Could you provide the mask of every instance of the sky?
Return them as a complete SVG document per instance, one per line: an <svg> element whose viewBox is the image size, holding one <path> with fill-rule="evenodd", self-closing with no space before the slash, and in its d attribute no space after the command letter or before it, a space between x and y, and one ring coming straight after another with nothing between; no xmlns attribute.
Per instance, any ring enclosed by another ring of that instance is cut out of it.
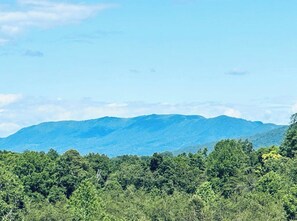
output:
<svg viewBox="0 0 297 221"><path fill-rule="evenodd" d="M288 124L290 115L297 112L297 0L120 0L1 0L0 5L0 137L8 136L23 127L47 121L70 120L82 120L107 116L130 117L148 114L194 114L212 117L223 115L279 124Z"/></svg>

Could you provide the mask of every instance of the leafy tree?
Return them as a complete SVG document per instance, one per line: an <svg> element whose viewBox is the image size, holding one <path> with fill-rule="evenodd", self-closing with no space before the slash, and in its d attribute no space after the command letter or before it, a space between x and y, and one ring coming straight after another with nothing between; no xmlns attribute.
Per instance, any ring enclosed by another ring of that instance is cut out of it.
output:
<svg viewBox="0 0 297 221"><path fill-rule="evenodd" d="M250 220L257 221L286 221L286 215L281 201L271 195L267 193L255 192L250 192L245 194L239 195L236 194L227 199L222 199L216 204L214 208L215 212L214 220L231 220L252 221Z"/></svg>
<svg viewBox="0 0 297 221"><path fill-rule="evenodd" d="M52 172L53 167L52 160L43 152L26 151L19 157L17 163L14 168L14 172L22 181L24 185L25 191L30 194L37 193L45 196L48 194L48 190L53 186L56 181L52 179L53 177L53 170Z"/></svg>
<svg viewBox="0 0 297 221"><path fill-rule="evenodd" d="M90 172L90 168L88 162L82 157L80 155L77 151L73 150L69 150L57 159L57 162L55 168L55 176L57 180L57 185L65 189L65 193L68 198L70 197L72 193L82 181L95 175Z"/></svg>
<svg viewBox="0 0 297 221"><path fill-rule="evenodd" d="M105 155L90 153L85 158L88 162L90 166L90 168L94 170L97 174L97 178L99 182L103 185L106 181L108 177L111 172L112 168L111 169L112 165L110 159Z"/></svg>
<svg viewBox="0 0 297 221"><path fill-rule="evenodd" d="M283 188L285 187L285 183L283 177L280 176L280 175L273 171L271 171L260 178L257 184L257 189L260 191L268 193L272 195L276 194L277 193Z"/></svg>
<svg viewBox="0 0 297 221"><path fill-rule="evenodd" d="M288 221L289 220L296 220L297 216L297 186L295 185L291 187L289 192L283 196L283 203L284 209L286 213Z"/></svg>
<svg viewBox="0 0 297 221"><path fill-rule="evenodd" d="M97 191L95 187L92 183L92 182L87 180L82 182L72 195L69 202L71 209L71 211L73 215L75 220L89 221L93 221L102 220L107 217L105 213L104 213L100 197L98 195Z"/></svg>
<svg viewBox="0 0 297 221"><path fill-rule="evenodd" d="M66 202L65 189L57 186L53 186L49 191L49 194L47 198L50 203L65 202Z"/></svg>
<svg viewBox="0 0 297 221"><path fill-rule="evenodd" d="M292 158L296 156L297 152L297 113L291 116L291 123L287 132L284 140L280 148L280 151L282 155Z"/></svg>
<svg viewBox="0 0 297 221"><path fill-rule="evenodd" d="M27 207L27 211L24 216L24 220L27 221L70 221L74 220L74 217L72 216L68 207L65 203L60 203L60 202L55 204L47 203L28 203Z"/></svg>
<svg viewBox="0 0 297 221"><path fill-rule="evenodd" d="M249 159L245 151L244 145L241 141L231 140L225 140L216 144L214 151L208 156L207 161L207 174L211 182L213 183L216 190L222 192L223 196L227 197L231 195L235 191L237 191L239 185L242 181L243 176L246 172L249 161Z"/></svg>
<svg viewBox="0 0 297 221"><path fill-rule="evenodd" d="M52 149L50 149L47 154L48 157L52 160L56 160L59 156L58 152L56 150Z"/></svg>
<svg viewBox="0 0 297 221"><path fill-rule="evenodd" d="M214 206L216 202L218 199L218 197L213 190L210 182L203 182L197 189L196 194L193 195L191 201L192 206L193 204L195 216L198 220L213 220L214 218Z"/></svg>
<svg viewBox="0 0 297 221"><path fill-rule="evenodd" d="M20 218L20 211L24 209L24 189L20 181L17 176L1 167L0 168L0 218L3 220L16 220Z"/></svg>
<svg viewBox="0 0 297 221"><path fill-rule="evenodd" d="M162 163L163 161L163 156L161 154L155 153L154 153L152 158L150 162L150 170L153 172L157 170Z"/></svg>

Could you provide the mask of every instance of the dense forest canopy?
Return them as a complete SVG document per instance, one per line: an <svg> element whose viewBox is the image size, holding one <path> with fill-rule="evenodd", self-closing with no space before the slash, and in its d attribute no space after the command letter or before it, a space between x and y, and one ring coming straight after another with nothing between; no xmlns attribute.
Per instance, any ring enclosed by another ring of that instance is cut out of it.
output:
<svg viewBox="0 0 297 221"><path fill-rule="evenodd" d="M114 158L92 153L82 156L75 150L69 150L60 156L55 150L51 150L46 153L29 151L19 153L0 151L0 219L5 220L84 220L88 221L103 220L169 220L268 220L297 220L297 115L293 115L291 124L288 130L283 144L279 147L274 146L261 148L256 151L248 140L223 140L217 143L213 151L208 154L206 149L201 150L194 154L182 154L175 156L168 152L164 153L156 153L152 156L142 157L129 155Z"/></svg>

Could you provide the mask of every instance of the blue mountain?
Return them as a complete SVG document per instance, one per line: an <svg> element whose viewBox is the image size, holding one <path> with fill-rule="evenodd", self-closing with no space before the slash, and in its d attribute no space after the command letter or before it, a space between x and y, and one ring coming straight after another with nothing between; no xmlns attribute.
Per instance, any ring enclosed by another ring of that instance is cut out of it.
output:
<svg viewBox="0 0 297 221"><path fill-rule="evenodd" d="M237 137L244 140L246 139L253 143L254 148L257 149L263 147L267 147L275 145L278 146L281 144L289 127L287 126L283 126L272 130L254 135L252 136L247 136ZM183 153L195 153L200 149L207 148L208 150L212 150L218 141L213 142L185 147L179 149L175 151L173 151L174 155L177 155Z"/></svg>
<svg viewBox="0 0 297 221"><path fill-rule="evenodd" d="M26 150L48 151L51 147L59 152L63 152L71 148L77 149L80 153L85 154L91 152L95 152L115 156L127 154L145 155L149 155L155 152L174 151L191 146L215 142L222 139L233 138L251 137L281 128L281 126L273 124L265 124L259 121L254 122L226 116L221 116L213 118L206 118L195 115L191 116L187 115L149 115L132 118L123 118L107 117L84 121L71 121L49 122L25 128L6 138L0 139L0 149L15 151L20 152Z"/></svg>

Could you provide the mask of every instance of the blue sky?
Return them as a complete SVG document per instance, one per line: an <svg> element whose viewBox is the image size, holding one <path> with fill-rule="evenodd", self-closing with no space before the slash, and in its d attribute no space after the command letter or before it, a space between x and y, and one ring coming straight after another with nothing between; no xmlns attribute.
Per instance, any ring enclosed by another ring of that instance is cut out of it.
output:
<svg viewBox="0 0 297 221"><path fill-rule="evenodd" d="M155 113L169 113L198 114L211 117L223 114L254 120L286 124L291 114L297 111L297 92L296 88L297 76L297 2L293 0L182 0L124 0L120 1L72 0L1 0L0 8L0 137L10 134L22 127L48 120L88 119L108 115L128 117L137 115Z"/></svg>

